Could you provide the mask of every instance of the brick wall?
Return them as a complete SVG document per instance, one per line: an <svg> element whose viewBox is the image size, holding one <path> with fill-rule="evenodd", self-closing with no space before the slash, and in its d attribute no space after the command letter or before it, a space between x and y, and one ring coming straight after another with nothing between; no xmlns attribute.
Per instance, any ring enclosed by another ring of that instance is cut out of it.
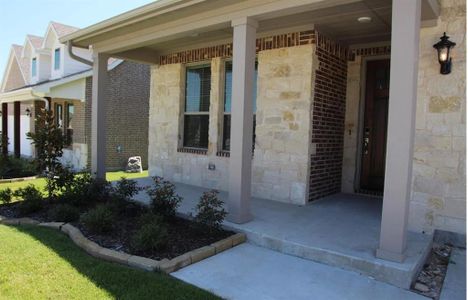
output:
<svg viewBox="0 0 468 300"><path fill-rule="evenodd" d="M312 153L311 160L309 198L310 201L332 194L337 193L341 191L341 178L343 154L343 139L346 97L347 69L348 49L316 33L316 59L319 63L315 76L315 86L312 113L312 144L315 149Z"/></svg>
<svg viewBox="0 0 468 300"><path fill-rule="evenodd" d="M213 59L214 58L219 57L223 58L232 57L232 43L226 43L228 44L217 45L209 47L194 49L165 55L160 57L160 65L180 63L190 63ZM311 30L306 31L296 32L258 38L256 40L256 51L257 53L261 51L305 45L310 45L315 43L315 31Z"/></svg>
<svg viewBox="0 0 468 300"><path fill-rule="evenodd" d="M142 156L143 168L147 168L148 162L148 131L149 107L150 68L146 65L126 61L109 71L109 86L107 103L106 107L107 113L106 166L108 170L117 170L125 168L129 156ZM85 128L88 139L88 153L91 154L91 124L92 78L88 77L86 84L86 117ZM88 164L90 167L91 155L88 155ZM116 151L120 145L121 152Z"/></svg>

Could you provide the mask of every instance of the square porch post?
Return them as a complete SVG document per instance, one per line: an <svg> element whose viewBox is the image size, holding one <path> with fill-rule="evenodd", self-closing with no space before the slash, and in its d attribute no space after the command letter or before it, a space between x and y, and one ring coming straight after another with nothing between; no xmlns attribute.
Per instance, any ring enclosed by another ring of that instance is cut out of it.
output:
<svg viewBox="0 0 468 300"><path fill-rule="evenodd" d="M228 220L237 223L244 223L251 220L250 208L251 188L252 151L253 117L253 82L255 74L256 36L256 29L259 25L255 20L248 18L242 18L232 21L233 33L233 58L232 93L231 122L231 140L229 174L229 192L228 207L229 211Z"/></svg>
<svg viewBox="0 0 468 300"><path fill-rule="evenodd" d="M91 172L97 178L105 179L106 173L105 165L106 155L106 113L105 111L108 76L107 68L109 56L107 54L94 52L93 55L93 66L92 89L91 128Z"/></svg>
<svg viewBox="0 0 468 300"><path fill-rule="evenodd" d="M19 158L21 154L21 150L20 146L21 140L21 102L19 101L15 101L14 104L14 123L13 121L14 127L14 139L13 137L14 145L14 155Z"/></svg>
<svg viewBox="0 0 468 300"><path fill-rule="evenodd" d="M8 154L8 104L6 103L2 103L2 154L5 156L9 155Z"/></svg>
<svg viewBox="0 0 468 300"><path fill-rule="evenodd" d="M385 180L380 239L380 246L376 253L377 257L393 261L402 262L405 258L409 204L410 199L412 175L413 145L414 141L416 110L420 28L421 8L421 0L393 0L392 15L391 64L387 146Z"/></svg>

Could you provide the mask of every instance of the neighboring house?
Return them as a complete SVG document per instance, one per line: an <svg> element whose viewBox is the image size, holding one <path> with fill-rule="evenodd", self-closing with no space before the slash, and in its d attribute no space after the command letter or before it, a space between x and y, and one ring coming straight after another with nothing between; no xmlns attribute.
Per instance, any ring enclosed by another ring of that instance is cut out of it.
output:
<svg viewBox="0 0 468 300"><path fill-rule="evenodd" d="M90 165L90 157L92 73L90 66L72 59L66 46L58 40L65 35L76 31L79 29L51 21L44 37L28 35L23 46L12 45L1 87L0 100L2 104L2 130L4 137L9 140L8 152L27 157L34 157L34 148L25 134L35 129L35 117L41 108L49 107L54 111L56 124L61 128L70 145L64 151L62 159L64 163L70 165L76 170L88 169ZM149 66L120 60L110 59L108 66L110 75L109 90L110 98L107 119L107 159L106 164L108 170L123 169L129 156L141 156L145 169L147 165L149 90ZM85 59L91 59L92 55L91 50L74 47L73 51Z"/></svg>
<svg viewBox="0 0 468 300"><path fill-rule="evenodd" d="M466 214L465 175L466 127L464 116L466 110L465 1L401 0L388 1L280 0L253 1L159 1L68 35L60 40L78 47L92 47L95 51L93 81L103 89L97 92L94 100L104 101L107 73L102 64L109 56L151 64L151 78L149 136L149 172L177 182L229 191L229 221L244 223L251 220L250 206L251 196L302 206L331 194L344 193L383 195L380 243L376 253L379 258L401 262L405 258L407 230L430 233L437 229L465 234ZM445 31L457 45L452 49L453 63L451 74L442 76L434 45ZM95 107L93 151L100 155L91 166L98 176L104 176L103 149L100 118L107 114L105 107Z"/></svg>

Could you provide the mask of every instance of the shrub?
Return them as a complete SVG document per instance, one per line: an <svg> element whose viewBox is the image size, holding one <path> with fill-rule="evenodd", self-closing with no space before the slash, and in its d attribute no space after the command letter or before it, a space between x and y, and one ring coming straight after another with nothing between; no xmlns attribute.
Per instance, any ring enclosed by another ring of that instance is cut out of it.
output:
<svg viewBox="0 0 468 300"><path fill-rule="evenodd" d="M137 182L134 180L130 180L122 177L116 184L116 186L114 190L114 193L121 198L129 200L133 198L142 188L139 187Z"/></svg>
<svg viewBox="0 0 468 300"><path fill-rule="evenodd" d="M132 239L131 246L134 250L141 252L156 251L163 249L167 246L168 238L168 234L166 225L162 217L151 213L147 213L141 217L140 221L141 227L135 234Z"/></svg>
<svg viewBox="0 0 468 300"><path fill-rule="evenodd" d="M9 156L5 157L0 155L0 178L16 178L23 177L32 176L37 174L36 168L33 162L26 158L20 158L13 156Z"/></svg>
<svg viewBox="0 0 468 300"><path fill-rule="evenodd" d="M6 189L0 190L0 202L7 204L11 202L12 198L12 191L8 186Z"/></svg>
<svg viewBox="0 0 468 300"><path fill-rule="evenodd" d="M51 220L61 222L69 222L76 221L79 217L79 213L80 215L79 209L71 205L67 204L57 204L48 211L48 216Z"/></svg>
<svg viewBox="0 0 468 300"><path fill-rule="evenodd" d="M87 229L93 232L99 233L103 233L111 231L113 229L113 225L116 220L115 214L109 206L105 204L99 204L94 208L90 210L81 216L80 221Z"/></svg>
<svg viewBox="0 0 468 300"><path fill-rule="evenodd" d="M91 173L82 173L80 174L74 174L70 176L65 173L63 179L56 179L59 183L56 185L61 187L61 192L58 196L59 201L65 202L77 206L79 206L103 201L108 199L111 191L111 184L105 180L92 178Z"/></svg>
<svg viewBox="0 0 468 300"><path fill-rule="evenodd" d="M210 190L212 191L204 192L200 198L199 202L196 207L197 213L195 219L198 223L203 224L209 227L219 229L227 213L223 207L224 202L218 198L219 191L215 190Z"/></svg>
<svg viewBox="0 0 468 300"><path fill-rule="evenodd" d="M13 192L13 196L21 198L23 200L20 204L19 209L21 214L27 214L37 212L43 208L43 200L41 191L37 189L34 185L30 184L24 188L21 188Z"/></svg>
<svg viewBox="0 0 468 300"><path fill-rule="evenodd" d="M175 193L175 186L170 182L165 180L161 177L153 177L154 183L154 188L148 188L147 192L151 199L151 208L154 214L158 214L167 218L170 218L175 216L177 208L182 200L182 198Z"/></svg>
<svg viewBox="0 0 468 300"><path fill-rule="evenodd" d="M35 162L38 170L45 172L47 181L46 188L48 193L49 199L53 197L55 192L53 180L62 170L62 166L60 160L63 154L63 149L66 143L61 127L60 129L55 121L54 114L52 110L41 109L37 114L36 122L37 126L35 131L27 133L27 137L31 140L37 151L36 150Z"/></svg>

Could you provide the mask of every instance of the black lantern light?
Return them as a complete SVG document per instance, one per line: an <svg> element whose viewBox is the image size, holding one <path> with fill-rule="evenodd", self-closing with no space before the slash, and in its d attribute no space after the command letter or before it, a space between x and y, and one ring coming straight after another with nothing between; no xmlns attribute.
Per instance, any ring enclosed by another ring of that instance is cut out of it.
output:
<svg viewBox="0 0 468 300"><path fill-rule="evenodd" d="M26 112L26 116L31 117L32 116L32 112L30 108L28 106L25 111Z"/></svg>
<svg viewBox="0 0 468 300"><path fill-rule="evenodd" d="M447 36L445 32L444 33L442 37L441 37L439 42L433 45L433 47L437 50L438 54L438 59L441 66L440 69L440 73L446 75L444 74L449 74L451 71L452 60L450 52L450 50L457 44L451 41L450 41L448 36Z"/></svg>

